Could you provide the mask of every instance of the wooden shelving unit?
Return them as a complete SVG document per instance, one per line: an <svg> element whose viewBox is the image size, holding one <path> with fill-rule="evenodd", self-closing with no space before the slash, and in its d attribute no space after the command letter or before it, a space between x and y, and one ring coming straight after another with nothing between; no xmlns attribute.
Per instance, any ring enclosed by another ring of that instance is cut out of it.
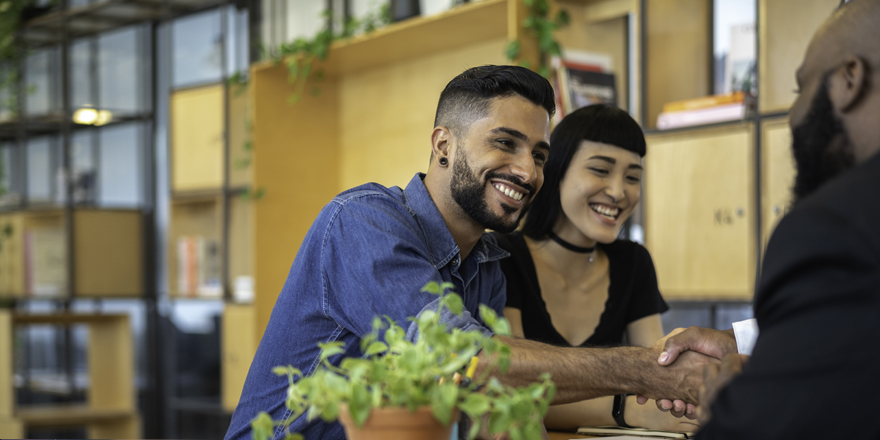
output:
<svg viewBox="0 0 880 440"><path fill-rule="evenodd" d="M55 315L28 315L14 314L6 310L0 310L0 437L11 438L23 438L26 427L35 426L86 426L90 438L136 438L141 435L140 420L135 400L134 369L134 354L131 330L128 315L61 314ZM14 402L13 375L13 364L15 327L29 325L86 326L89 332L88 361L90 386L86 405L20 406Z"/></svg>
<svg viewBox="0 0 880 440"><path fill-rule="evenodd" d="M144 293L143 214L137 210L115 210L84 208L75 208L72 215L73 261L68 261L65 212L61 209L31 210L0 214L0 230L3 235L0 251L0 297L26 298L33 297L59 298L78 297L141 297ZM71 274L73 278L72 293L68 289Z"/></svg>

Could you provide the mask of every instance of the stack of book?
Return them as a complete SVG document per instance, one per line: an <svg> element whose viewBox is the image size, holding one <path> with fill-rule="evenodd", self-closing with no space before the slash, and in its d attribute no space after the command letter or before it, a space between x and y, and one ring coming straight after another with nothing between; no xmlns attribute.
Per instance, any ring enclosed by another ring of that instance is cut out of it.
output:
<svg viewBox="0 0 880 440"><path fill-rule="evenodd" d="M657 128L662 130L736 120L740 120L746 118L750 103L750 96L741 91L725 94L708 96L692 99L666 103L658 117Z"/></svg>
<svg viewBox="0 0 880 440"><path fill-rule="evenodd" d="M220 278L220 249L217 240L209 239L199 236L180 236L177 244L178 274L178 294L182 296L193 297L218 298L222 296L222 286Z"/></svg>

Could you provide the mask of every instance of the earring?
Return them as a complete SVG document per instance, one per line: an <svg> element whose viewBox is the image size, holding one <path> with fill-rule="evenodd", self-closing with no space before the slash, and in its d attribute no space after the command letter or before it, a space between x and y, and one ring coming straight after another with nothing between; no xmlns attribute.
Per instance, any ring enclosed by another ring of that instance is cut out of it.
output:
<svg viewBox="0 0 880 440"><path fill-rule="evenodd" d="M440 166L444 167L448 165L448 159L444 157L440 157L438 161Z"/></svg>

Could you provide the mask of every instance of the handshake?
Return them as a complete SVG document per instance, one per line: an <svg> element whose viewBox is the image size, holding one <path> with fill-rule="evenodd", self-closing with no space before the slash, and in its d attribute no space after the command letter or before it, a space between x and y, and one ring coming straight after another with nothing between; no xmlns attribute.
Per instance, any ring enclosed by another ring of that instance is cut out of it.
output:
<svg viewBox="0 0 880 440"><path fill-rule="evenodd" d="M676 417L685 417L698 420L702 426L712 418L709 407L719 392L728 382L741 373L743 366L748 359L748 355L738 354L736 341L733 330L722 331L698 327L691 327L687 329L677 328L649 348L654 352L661 351L656 362L661 366L668 369L667 373L672 373L672 382L668 384L678 388L667 395L654 393L649 396L640 394L637 399L639 404L646 404L649 397L656 398L656 405L661 411L669 412ZM680 396L673 399L668 396Z"/></svg>

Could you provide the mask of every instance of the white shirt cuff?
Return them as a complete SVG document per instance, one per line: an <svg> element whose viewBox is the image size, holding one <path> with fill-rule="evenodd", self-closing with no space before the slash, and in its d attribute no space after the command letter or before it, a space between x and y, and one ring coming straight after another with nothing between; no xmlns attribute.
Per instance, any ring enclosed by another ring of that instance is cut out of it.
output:
<svg viewBox="0 0 880 440"><path fill-rule="evenodd" d="M732 323L737 345L737 349L739 354L751 355L754 346L759 333L757 322L755 319L751 319Z"/></svg>

